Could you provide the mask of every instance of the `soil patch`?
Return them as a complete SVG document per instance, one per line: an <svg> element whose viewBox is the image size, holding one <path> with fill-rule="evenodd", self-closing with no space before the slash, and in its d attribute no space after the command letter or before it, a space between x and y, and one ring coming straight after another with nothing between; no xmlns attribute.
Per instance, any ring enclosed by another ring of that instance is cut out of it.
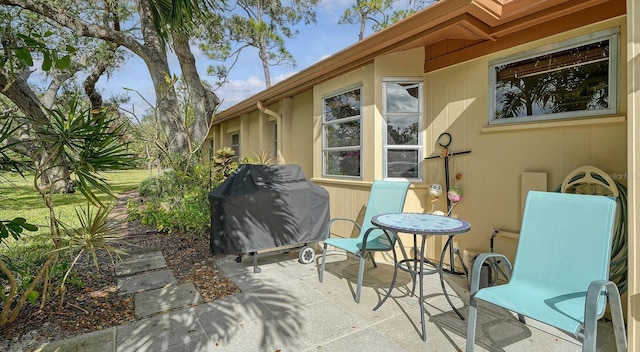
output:
<svg viewBox="0 0 640 352"><path fill-rule="evenodd" d="M101 253L98 257L100 270L98 271L91 259L85 258L77 264L72 284L67 284L67 291L61 309L59 297L52 297L41 311L37 305L26 305L17 320L0 329L0 351L23 351L32 349L44 343L128 323L136 320L134 313L133 294L118 295L114 266L106 253ZM179 283L193 282L205 302L210 302L221 298L239 293L238 288L218 270L216 262L225 257L209 254L209 237L180 233L169 234L158 232L137 222L129 222L125 242L121 247L126 250L157 249L161 251L167 263L167 267L172 270ZM113 214L115 218L126 219L126 201L131 198L138 199L136 191L120 196Z"/></svg>

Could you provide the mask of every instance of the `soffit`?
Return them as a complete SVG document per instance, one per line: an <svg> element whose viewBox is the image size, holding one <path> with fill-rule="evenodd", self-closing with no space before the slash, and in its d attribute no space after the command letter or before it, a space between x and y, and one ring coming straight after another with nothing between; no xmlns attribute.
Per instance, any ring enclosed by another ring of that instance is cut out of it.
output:
<svg viewBox="0 0 640 352"><path fill-rule="evenodd" d="M447 47L446 55L451 55L453 50L467 51L471 47L478 46L498 41L502 37L509 36L547 22L552 23L572 14L607 3L615 3L621 0L442 0L428 8L333 55L216 115L214 119L214 125L256 110L256 102L261 101L267 106L284 98L293 96L310 89L316 84L372 63L375 57L419 47ZM468 54L462 56L458 55L458 60L471 59ZM455 46L447 45L456 42Z"/></svg>

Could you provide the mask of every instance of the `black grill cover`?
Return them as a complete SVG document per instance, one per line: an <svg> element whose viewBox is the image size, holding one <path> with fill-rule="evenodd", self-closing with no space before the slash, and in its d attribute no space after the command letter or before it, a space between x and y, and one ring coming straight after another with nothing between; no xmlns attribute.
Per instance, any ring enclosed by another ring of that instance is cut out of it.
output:
<svg viewBox="0 0 640 352"><path fill-rule="evenodd" d="M296 245L324 240L326 228L329 221L329 198L327 190L310 182L305 176L299 165L252 165L246 164L241 166L220 185L208 194L211 207L211 226L210 249L213 254L230 253L240 254L287 245Z"/></svg>

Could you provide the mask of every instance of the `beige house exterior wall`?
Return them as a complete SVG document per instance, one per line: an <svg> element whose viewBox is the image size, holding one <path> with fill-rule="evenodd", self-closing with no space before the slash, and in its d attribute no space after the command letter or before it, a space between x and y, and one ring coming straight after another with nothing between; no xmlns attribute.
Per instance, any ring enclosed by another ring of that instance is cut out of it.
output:
<svg viewBox="0 0 640 352"><path fill-rule="evenodd" d="M452 214L470 221L473 229L467 234L456 237L455 246L473 252L483 252L489 250L489 238L494 228L506 229L517 234L520 224L522 203L526 195L522 183L523 172L547 173L546 190L554 190L569 172L582 165L595 166L612 175L625 175L627 170L626 99L621 99L620 115L568 121L543 122L521 125L488 126L488 67L491 60L602 30L621 27L621 44L626 41L626 19L622 17L557 35L425 74L423 69L424 51L420 48L378 57L371 64L314 86L313 91L307 91L266 107L278 117L257 111L220 124L217 149L229 143L229 133L240 131L241 155L246 158L265 151L278 156L278 163L300 164L308 178L330 191L331 217L362 218L371 182L382 177L382 83L385 78L424 78L424 156L434 156L442 153L436 139L443 132L451 133L451 152L468 150L472 153L451 158L450 164L451 177L460 172L462 178L457 184L464 190L464 199L454 207ZM363 167L361 180L348 180L322 176L322 97L356 86L362 86L363 121ZM446 211L446 200L444 196L433 206L427 189L431 183L445 184L442 158L423 161L423 182L412 182L404 210L414 212ZM512 237L497 238L495 248L513 259L516 242ZM440 237L429 238L427 255L436 260L444 243ZM345 226L332 229L340 235L350 236L357 234L353 227ZM274 154L272 124L278 120L278 151ZM620 77L626 77L626 67L623 63L626 52L625 46L621 45ZM622 85L620 95L626 97L626 88ZM618 181L626 184L626 179L620 177Z"/></svg>
<svg viewBox="0 0 640 352"><path fill-rule="evenodd" d="M241 132L241 156L251 156L253 152L263 151L273 138L268 129L274 121L278 123L277 163L300 164L306 175L330 193L331 216L362 219L371 182L382 177L382 80L387 77L422 77L424 86L424 156L435 156L442 152L435 141L443 131L452 134L451 152L470 150L471 153L453 158L450 164L452 176L459 172L463 178L457 183L464 191L464 199L453 209L453 215L468 220L472 225L472 232L456 237L455 246L468 251L487 251L493 228L501 228L517 234L520 225L522 202L528 187L554 190L569 172L580 166L594 165L629 187L629 287L626 299L630 351L640 350L640 283L638 279L639 250L640 189L635 181L640 173L640 20L637 0L627 0L627 15L558 34L424 74L424 50L420 48L375 57L372 62L334 78L314 84L313 88L287 96L265 107L277 116L257 111L215 124L210 133L216 149L229 145L231 132ZM620 89L620 113L614 116L519 125L488 126L488 67L491 60L587 34L615 27L620 27L619 83ZM322 97L356 85L362 85L363 117L363 159L362 180L355 181L322 177ZM441 158L423 161L423 181L412 183L404 211L429 212L433 209L427 187L432 183L444 184L444 167ZM517 241L513 238L498 236L495 249L513 258ZM429 240L427 255L435 260L443 243L438 237ZM345 236L353 236L357 233L352 227L344 226L332 229ZM442 196L434 209L445 210L445 202ZM532 174L537 182L529 183Z"/></svg>
<svg viewBox="0 0 640 352"><path fill-rule="evenodd" d="M498 127L488 127L488 67L491 60L617 26L625 28L625 18L619 18L558 35L426 74L422 73L423 51L416 49L377 58L373 64L314 87L314 162L313 181L329 190L331 197L331 212L333 217L357 218L366 204L366 190L372 181L382 177L382 82L385 77L424 77L425 122L423 131L425 156L439 155L441 151L436 142L439 135L444 132L452 134L451 152L471 150L470 154L454 157L449 164L452 177L459 172L463 177L458 183L465 193L462 201L454 208L453 214L471 222L473 228L468 234L456 237L455 247L481 253L489 250L489 238L494 228L502 228L517 233L520 225L522 201L526 196L522 190L522 174L528 172L539 172L548 174L545 190L553 191L571 171L580 166L589 165L595 166L612 175L619 175L618 181L625 183L627 148L625 115L626 103L621 101L620 115L570 121L545 122L523 125L502 125ZM322 177L322 116L321 111L322 97L359 84L363 86L363 168L361 182ZM430 212L433 207L426 188L432 183L445 184L443 159L431 159L423 162L424 177L422 182L413 182L405 206L405 212ZM516 241L511 238L497 238L495 249L514 258ZM436 259L444 243L441 238L435 237L429 240L429 257ZM446 211L446 199L442 197L435 205L436 210ZM334 230L345 235L356 234L351 227ZM626 69L621 60L620 65L621 77L625 77ZM626 57L626 49L621 47L621 58ZM625 42L626 33L621 33L621 43ZM621 94L625 95L625 88L621 86Z"/></svg>
<svg viewBox="0 0 640 352"><path fill-rule="evenodd" d="M627 314L628 351L640 351L640 237L640 187L638 187L638 179L640 175L640 51L640 5L637 0L627 0L627 60L627 99L629 120L628 125L628 174L633 182L629 182L629 200L628 205L630 210L629 215L629 271L628 275L629 279Z"/></svg>
<svg viewBox="0 0 640 352"><path fill-rule="evenodd" d="M620 115L572 121L543 122L521 125L504 125L488 127L488 104L489 96L488 67L491 60L617 26L624 28L626 19L620 18L530 43L434 72L425 75L426 114L426 155L437 155L441 149L436 145L437 136L446 131L452 135L451 151L471 150L470 154L454 157L450 163L452 176L459 172L463 176L459 183L464 192L464 199L454 208L453 215L469 220L473 228L468 235L455 237L455 246L473 251L488 252L490 236L494 228L503 228L517 233L520 226L522 201L526 196L522 190L522 174L526 172L541 172L547 174L547 186L545 190L552 191L561 184L566 175L576 168L585 165L596 166L611 175L619 175L618 181L625 183L627 143L626 132L626 102L621 102ZM442 160L426 161L426 182L445 184ZM497 250L505 253L513 258L515 247L513 239L497 237ZM626 71L623 58L620 62L620 77L625 77ZM437 206L442 210L447 207L442 200ZM621 47L621 58L626 57L626 49ZM624 43L625 33L621 33L621 42ZM621 86L621 94L626 94L626 89ZM411 205L411 209L416 209L419 205Z"/></svg>
<svg viewBox="0 0 640 352"><path fill-rule="evenodd" d="M313 176L314 144L314 128L315 122L313 118L313 91L308 91L295 96L291 99L291 112L289 120L289 128L285 122L284 127L288 128L288 132L283 137L284 143L283 147L285 152L283 154L288 157L284 160L290 164L300 164L307 177Z"/></svg>

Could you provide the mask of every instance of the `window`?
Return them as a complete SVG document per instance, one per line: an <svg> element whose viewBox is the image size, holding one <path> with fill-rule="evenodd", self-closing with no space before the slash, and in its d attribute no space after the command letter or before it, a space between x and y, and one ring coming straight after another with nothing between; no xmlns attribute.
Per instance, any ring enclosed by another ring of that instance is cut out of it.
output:
<svg viewBox="0 0 640 352"><path fill-rule="evenodd" d="M495 62L490 66L490 124L545 120L613 114L618 111L617 69L618 63L618 30L608 30L556 44L550 47L536 50Z"/></svg>
<svg viewBox="0 0 640 352"><path fill-rule="evenodd" d="M423 114L422 81L400 80L386 80L383 84L383 115L384 119L383 154L383 172L385 178L398 178L412 180L421 180L422 174L422 150L421 123Z"/></svg>
<svg viewBox="0 0 640 352"><path fill-rule="evenodd" d="M212 139L209 139L209 159L210 161L214 159L215 153L214 147L215 145L213 137Z"/></svg>
<svg viewBox="0 0 640 352"><path fill-rule="evenodd" d="M361 127L362 114L361 97L361 88L356 88L323 98L323 174L328 176L361 177L361 152L362 148Z"/></svg>
<svg viewBox="0 0 640 352"><path fill-rule="evenodd" d="M278 127L277 123L273 123L273 156L277 164L278 150Z"/></svg>
<svg viewBox="0 0 640 352"><path fill-rule="evenodd" d="M230 147L235 153L233 159L237 161L239 159L240 155L240 134L238 133L234 133L230 135L231 139Z"/></svg>

